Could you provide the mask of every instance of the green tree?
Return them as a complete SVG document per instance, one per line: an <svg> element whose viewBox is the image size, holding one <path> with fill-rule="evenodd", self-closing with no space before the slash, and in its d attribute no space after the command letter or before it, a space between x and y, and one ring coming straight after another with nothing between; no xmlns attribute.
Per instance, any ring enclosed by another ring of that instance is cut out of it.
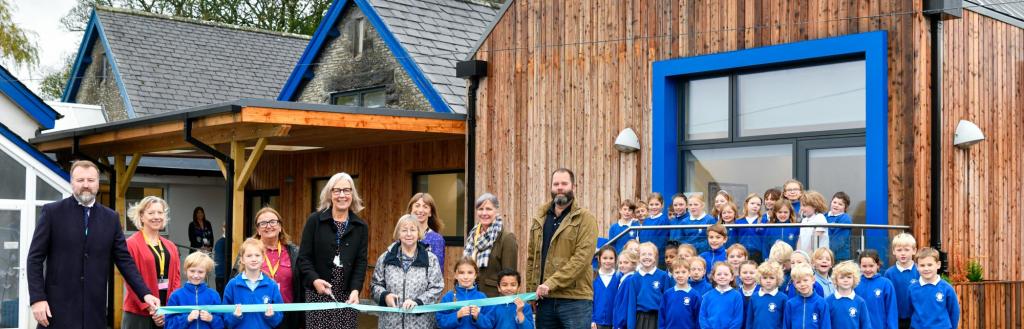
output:
<svg viewBox="0 0 1024 329"><path fill-rule="evenodd" d="M29 32L18 27L13 21L11 13L13 9L7 0L0 0L0 56L13 62L14 65L23 65L26 67L31 67L38 63L38 51L35 44L28 37Z"/></svg>
<svg viewBox="0 0 1024 329"><path fill-rule="evenodd" d="M71 69L74 63L75 57L72 52L71 54L66 54L63 65L61 65L59 69L52 69L47 73L45 75L39 86L40 90L39 91L40 97L49 100L58 100L62 98L64 88L71 74Z"/></svg>

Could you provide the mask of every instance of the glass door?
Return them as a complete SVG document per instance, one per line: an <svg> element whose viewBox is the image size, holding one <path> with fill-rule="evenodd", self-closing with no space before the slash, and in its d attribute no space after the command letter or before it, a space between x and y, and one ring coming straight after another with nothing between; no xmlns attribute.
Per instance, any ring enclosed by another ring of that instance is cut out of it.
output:
<svg viewBox="0 0 1024 329"><path fill-rule="evenodd" d="M22 245L21 229L23 221L20 210L0 210L0 242L2 246L0 250L0 328L19 328L20 319L25 308L21 307L22 291L22 285L25 271L22 262L22 249L28 247ZM27 287L23 290L27 292Z"/></svg>

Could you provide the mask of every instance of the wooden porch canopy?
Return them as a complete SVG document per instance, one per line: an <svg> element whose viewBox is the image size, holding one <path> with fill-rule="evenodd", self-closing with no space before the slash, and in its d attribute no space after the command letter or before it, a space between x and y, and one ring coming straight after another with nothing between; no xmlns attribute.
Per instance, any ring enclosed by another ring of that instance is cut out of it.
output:
<svg viewBox="0 0 1024 329"><path fill-rule="evenodd" d="M242 239L231 239L243 236L244 190L263 152L316 152L401 143L463 139L466 133L465 115L457 114L286 102L250 99L198 107L157 115L43 134L29 141L41 151L56 153L62 164L73 158L99 159L100 165L110 174L111 198L119 214L125 214L124 198L140 158L146 156L202 157L216 159L226 180L226 201L233 206L227 207L226 240L233 248L226 248L230 259L230 250L237 250ZM115 301L121 301L121 289L114 289ZM113 156L114 164L105 160Z"/></svg>

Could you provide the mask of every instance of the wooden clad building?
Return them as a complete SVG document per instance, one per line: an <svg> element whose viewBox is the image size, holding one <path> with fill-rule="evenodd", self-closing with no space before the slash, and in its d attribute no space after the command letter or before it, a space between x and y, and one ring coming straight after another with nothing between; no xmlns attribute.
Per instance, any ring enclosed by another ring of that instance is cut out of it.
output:
<svg viewBox="0 0 1024 329"><path fill-rule="evenodd" d="M730 180L747 172L800 179L829 198L838 188L858 191L850 211L856 222L910 225L921 246L933 245L932 221L940 221L941 249L949 254L950 273L962 275L967 260L979 260L989 280L1022 280L1024 224L1018 220L1022 201L1021 124L1024 31L1022 19L970 1L949 10L929 11L924 1L742 0L558 1L510 0L471 58L489 63L477 94L476 191L491 191L506 203L503 208L517 233L529 230L527 219L550 197L546 185L550 171L562 166L576 170L578 201L599 216L602 233L615 218L619 200L646 196L650 191L714 193L718 189L758 194L783 182L773 177L773 184ZM968 149L953 147L953 137L960 119L978 124L987 139ZM622 154L612 146L617 134L628 127L640 136L640 152ZM886 249L886 234L870 233L866 246ZM933 112L933 77L941 78L940 108ZM759 110L780 112L773 118L758 117ZM793 100L789 103L773 104L774 99ZM931 66L937 57L939 72ZM695 122L719 128L697 127Z"/></svg>

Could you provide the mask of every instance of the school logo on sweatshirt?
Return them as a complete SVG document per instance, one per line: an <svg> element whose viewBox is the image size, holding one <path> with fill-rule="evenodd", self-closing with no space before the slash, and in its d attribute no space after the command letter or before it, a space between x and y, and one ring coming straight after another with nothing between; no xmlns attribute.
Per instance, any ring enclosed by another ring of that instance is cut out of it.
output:
<svg viewBox="0 0 1024 329"><path fill-rule="evenodd" d="M876 297L876 298L880 298L881 297L881 293L882 293L881 289L876 289L875 288L874 293Z"/></svg>
<svg viewBox="0 0 1024 329"><path fill-rule="evenodd" d="M944 298L944 296L941 292L937 292L935 296L937 302L942 302Z"/></svg>
<svg viewBox="0 0 1024 329"><path fill-rule="evenodd" d="M792 233L790 233L787 238L787 240L793 240L794 238L794 234Z"/></svg>
<svg viewBox="0 0 1024 329"><path fill-rule="evenodd" d="M263 303L265 304L269 304L270 300L270 297L266 295L264 295L263 298Z"/></svg>
<svg viewBox="0 0 1024 329"><path fill-rule="evenodd" d="M811 316L812 322L817 323L818 321L818 315L816 312L814 314L813 312Z"/></svg>
<svg viewBox="0 0 1024 329"><path fill-rule="evenodd" d="M853 318L857 316L857 309L854 307L850 307L848 311L849 311L849 315L852 319Z"/></svg>
<svg viewBox="0 0 1024 329"><path fill-rule="evenodd" d="M774 313L776 311L777 307L778 306L774 303L769 303L768 306L768 311Z"/></svg>
<svg viewBox="0 0 1024 329"><path fill-rule="evenodd" d="M654 281L653 280L652 285L654 289L658 289L660 285L659 282L660 281Z"/></svg>
<svg viewBox="0 0 1024 329"><path fill-rule="evenodd" d="M915 284L919 281L916 279L912 279L909 281L911 285Z"/></svg>
<svg viewBox="0 0 1024 329"><path fill-rule="evenodd" d="M689 306L691 301L690 297L684 297L683 302L684 305Z"/></svg>

